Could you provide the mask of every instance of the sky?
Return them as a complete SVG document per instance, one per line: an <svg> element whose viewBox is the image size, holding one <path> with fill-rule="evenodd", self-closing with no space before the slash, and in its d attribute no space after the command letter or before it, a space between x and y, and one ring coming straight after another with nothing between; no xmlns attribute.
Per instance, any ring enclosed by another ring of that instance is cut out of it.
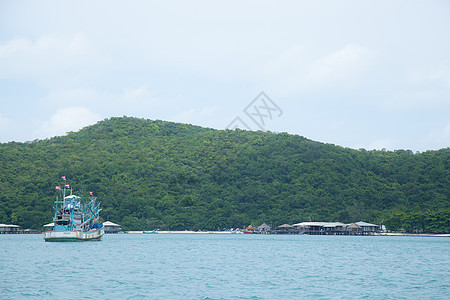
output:
<svg viewBox="0 0 450 300"><path fill-rule="evenodd" d="M424 151L450 147L450 1L443 1L223 1L94 1L0 1L0 142L24 142L66 134L110 117L125 116L185 123L219 129L236 128L297 134L313 140L353 148Z"/></svg>

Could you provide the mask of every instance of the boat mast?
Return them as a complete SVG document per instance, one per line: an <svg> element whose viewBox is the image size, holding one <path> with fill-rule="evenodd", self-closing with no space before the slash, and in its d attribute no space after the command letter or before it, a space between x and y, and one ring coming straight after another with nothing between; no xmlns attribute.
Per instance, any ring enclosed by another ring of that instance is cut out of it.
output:
<svg viewBox="0 0 450 300"><path fill-rule="evenodd" d="M66 183L65 185L66 181L66 176L64 176L60 177L64 180L64 191L63 198L65 201L66 191Z"/></svg>

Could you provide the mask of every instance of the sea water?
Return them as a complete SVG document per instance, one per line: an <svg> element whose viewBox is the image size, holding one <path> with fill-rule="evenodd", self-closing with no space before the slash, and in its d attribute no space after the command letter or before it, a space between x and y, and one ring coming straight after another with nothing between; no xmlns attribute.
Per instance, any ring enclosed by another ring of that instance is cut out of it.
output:
<svg viewBox="0 0 450 300"><path fill-rule="evenodd" d="M101 242L61 243L45 243L41 235L0 235L0 299L42 298L55 299L132 299L136 298L151 299L362 299L450 299L450 238L440 237L336 236L274 235L191 234L118 234L104 236Z"/></svg>

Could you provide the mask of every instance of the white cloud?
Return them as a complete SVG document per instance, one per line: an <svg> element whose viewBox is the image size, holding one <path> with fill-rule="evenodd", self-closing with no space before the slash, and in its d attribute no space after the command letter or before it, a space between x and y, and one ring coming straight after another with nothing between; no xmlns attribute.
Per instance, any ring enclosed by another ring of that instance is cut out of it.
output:
<svg viewBox="0 0 450 300"><path fill-rule="evenodd" d="M106 118L115 115L142 115L142 112L149 111L157 104L163 102L145 85L129 88L125 88L121 90L113 92L108 90L103 90L92 88L80 88L56 89L52 90L44 97L40 100L40 104L47 109L51 109L55 107L66 106L77 106L88 107L93 110L101 112Z"/></svg>
<svg viewBox="0 0 450 300"><path fill-rule="evenodd" d="M63 135L71 131L76 131L88 125L94 124L102 118L97 114L84 107L65 107L67 108L58 109L53 116L49 120L44 122L39 129L38 136L45 137L50 137L59 135Z"/></svg>
<svg viewBox="0 0 450 300"><path fill-rule="evenodd" d="M0 133L2 137L2 141L3 140L5 136L11 134L10 125L11 127L11 120L6 117L4 117L0 112Z"/></svg>
<svg viewBox="0 0 450 300"><path fill-rule="evenodd" d="M334 87L352 87L359 79L362 74L367 71L374 61L375 53L369 49L357 44L347 44L341 49L320 57L311 56L303 47L297 46L291 47L274 59L268 62L265 67L263 72L269 84L275 83L275 88L281 92L286 91L290 93L314 89Z"/></svg>
<svg viewBox="0 0 450 300"><path fill-rule="evenodd" d="M450 108L450 63L446 62L442 62L436 65L414 66L410 70L403 74L407 85L402 85L399 83L397 87L393 89L392 94L379 100L378 103L383 109L390 111L417 110L420 109L431 109L436 108L441 110Z"/></svg>
<svg viewBox="0 0 450 300"><path fill-rule="evenodd" d="M424 140L424 144L427 145L432 145L433 149L437 149L450 147L450 123L447 123L445 126L431 130L428 135Z"/></svg>
<svg viewBox="0 0 450 300"><path fill-rule="evenodd" d="M450 89L450 70L445 70L441 69L443 70L437 70L430 74L430 77L431 81L436 81L441 83L445 86Z"/></svg>
<svg viewBox="0 0 450 300"><path fill-rule="evenodd" d="M0 113L0 129L4 128L10 121L9 119L5 117Z"/></svg>
<svg viewBox="0 0 450 300"><path fill-rule="evenodd" d="M40 81L51 80L58 80L62 73L69 77L75 77L73 73L76 72L85 76L89 70L105 65L106 59L104 55L101 57L97 55L87 39L82 33L70 35L62 35L52 34L42 35L36 39L32 39L28 37L16 37L0 45L0 64L2 67L0 70L0 78L8 78L31 79Z"/></svg>
<svg viewBox="0 0 450 300"><path fill-rule="evenodd" d="M132 102L146 97L150 94L147 87L145 86L141 86L133 89L126 89L124 92L124 100Z"/></svg>
<svg viewBox="0 0 450 300"><path fill-rule="evenodd" d="M380 100L378 103L383 109L390 111L419 110L428 109L437 109L441 110L450 108L450 63L444 63L437 65L415 66L410 69L413 69L404 73L406 85L400 85L393 90L392 94Z"/></svg>
<svg viewBox="0 0 450 300"><path fill-rule="evenodd" d="M450 89L450 61L445 61L435 65L430 65L422 67L417 67L413 70L408 73L408 79L410 83L419 86L426 86L430 84L436 84L447 89Z"/></svg>
<svg viewBox="0 0 450 300"><path fill-rule="evenodd" d="M333 2L320 3L300 1L282 4L265 1L238 3L199 3L139 1L131 4L113 1L106 6L104 2L28 3L24 5L7 4L0 20L0 110L11 122L0 138L8 136L15 140L34 140L33 128L37 128L58 109L69 107L83 107L104 117L128 115L156 119L168 119L221 128L230 122L259 91L264 90L285 112L276 130L318 136L322 141L348 145L370 144L375 139L391 138L394 145L402 148L422 142L429 131L448 121L450 70L449 57L450 39L444 39L450 20L444 12L448 7L444 4L412 4L404 11L402 4L373 5L352 1L345 4ZM335 123L342 119L350 130L345 134L339 134L339 127L313 126L324 121ZM221 110L208 116L201 108L215 105ZM372 147L390 147L388 143L374 143ZM411 71L417 72L409 81L408 75ZM366 130L357 130L361 123Z"/></svg>
<svg viewBox="0 0 450 300"><path fill-rule="evenodd" d="M73 88L69 89L56 89L50 90L48 94L41 99L40 100L40 104L48 108L63 106L76 106L78 105L83 106L91 105L96 103L102 99L104 95L95 89L93 88Z"/></svg>
<svg viewBox="0 0 450 300"><path fill-rule="evenodd" d="M148 86L143 85L135 88L128 88L124 90L121 97L125 105L137 107L139 109L148 109L154 104L161 100L155 96L154 93L149 90Z"/></svg>
<svg viewBox="0 0 450 300"><path fill-rule="evenodd" d="M205 107L201 109L189 109L184 111L176 116L175 115L174 121L178 122L187 123L198 124L205 123L200 120L208 119L212 117L218 109L217 105L210 107Z"/></svg>
<svg viewBox="0 0 450 300"><path fill-rule="evenodd" d="M342 84L353 83L363 71L365 71L367 67L370 63L373 56L371 51L359 45L353 44L348 44L344 48L323 57L314 62L310 65L307 79L308 79L309 84L320 86L330 84Z"/></svg>
<svg viewBox="0 0 450 300"><path fill-rule="evenodd" d="M270 77L275 76L286 76L290 75L292 76L297 75L308 64L306 55L307 54L304 48L300 46L296 45L289 48L285 51L281 53L278 57L267 62L264 68L265 75Z"/></svg>
<svg viewBox="0 0 450 300"><path fill-rule="evenodd" d="M422 89L416 90L412 86L410 91L398 91L387 97L378 101L378 105L382 107L385 110L391 112L404 112L410 110L433 109L446 109L450 108L450 92L441 90L431 89L430 88L421 90Z"/></svg>
<svg viewBox="0 0 450 300"><path fill-rule="evenodd" d="M76 131L86 126L95 124L99 120L115 116L121 116L126 115L154 119L161 118L160 114L166 110L173 114L175 105L168 107L167 102L155 95L146 85L127 88L116 91L92 88L64 88L49 90L48 94L41 98L38 105L32 104L33 113L26 117L26 123L21 120L10 120L0 114L0 142L6 142L12 140L23 141L46 138L64 134L70 131Z"/></svg>

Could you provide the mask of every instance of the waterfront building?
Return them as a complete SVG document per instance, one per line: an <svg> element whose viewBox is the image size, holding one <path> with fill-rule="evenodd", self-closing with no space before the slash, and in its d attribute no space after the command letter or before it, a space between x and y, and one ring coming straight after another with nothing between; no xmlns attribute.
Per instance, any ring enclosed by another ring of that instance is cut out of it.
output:
<svg viewBox="0 0 450 300"><path fill-rule="evenodd" d="M20 227L19 225L5 224L0 224L0 234L7 234L20 233Z"/></svg>
<svg viewBox="0 0 450 300"><path fill-rule="evenodd" d="M297 229L300 234L326 235L369 235L377 232L379 226L377 225L364 222L361 221L356 223L346 224L338 222L305 222L294 224L293 227Z"/></svg>
<svg viewBox="0 0 450 300"><path fill-rule="evenodd" d="M364 222L360 221L361 222L356 222L355 224L361 227L363 232L366 233L371 233L376 232L379 228L379 226L374 224Z"/></svg>
<svg viewBox="0 0 450 300"><path fill-rule="evenodd" d="M327 224L327 222L300 222L302 223L293 224L293 227L297 229L300 233L311 234L322 234L324 230L323 226Z"/></svg>
<svg viewBox="0 0 450 300"><path fill-rule="evenodd" d="M358 235L362 234L363 228L356 224L356 223L346 224L346 230L348 234Z"/></svg>
<svg viewBox="0 0 450 300"><path fill-rule="evenodd" d="M114 223L109 221L107 221L103 223L103 225L105 233L118 233L122 231L120 225Z"/></svg>
<svg viewBox="0 0 450 300"><path fill-rule="evenodd" d="M276 234L293 234L297 233L297 229L295 229L292 225L288 224L283 224L277 227L279 228L279 229L273 232Z"/></svg>
<svg viewBox="0 0 450 300"><path fill-rule="evenodd" d="M257 229L258 229L260 233L267 233L271 231L271 227L265 223L261 224L260 227L259 225Z"/></svg>
<svg viewBox="0 0 450 300"><path fill-rule="evenodd" d="M347 226L343 223L337 222L332 222L328 223L325 223L323 226L323 231L327 234L343 234L344 231L345 233L345 226Z"/></svg>

